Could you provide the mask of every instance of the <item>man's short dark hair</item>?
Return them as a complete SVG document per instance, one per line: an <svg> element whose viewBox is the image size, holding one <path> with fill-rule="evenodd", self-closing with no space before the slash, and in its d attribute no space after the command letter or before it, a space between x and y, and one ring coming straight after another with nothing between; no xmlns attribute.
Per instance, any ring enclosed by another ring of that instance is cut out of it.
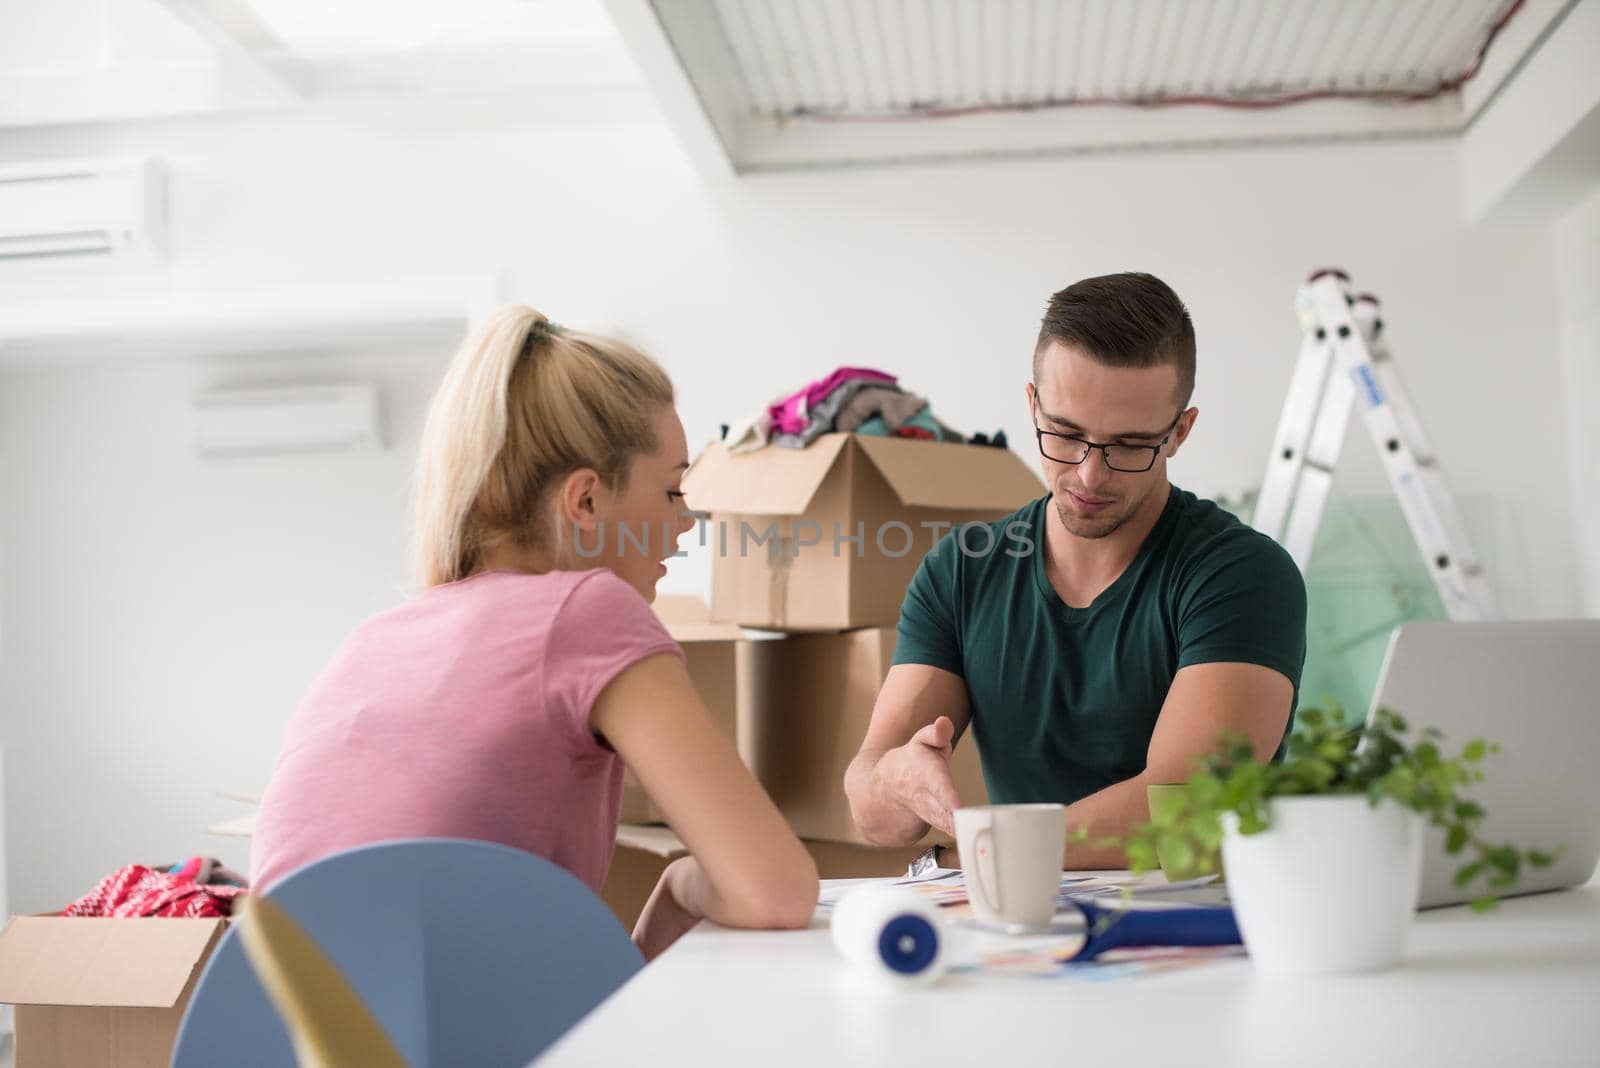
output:
<svg viewBox="0 0 1600 1068"><path fill-rule="evenodd" d="M1052 340L1074 347L1099 363L1117 367L1151 367L1171 362L1178 370L1178 399L1187 407L1195 382L1195 338L1190 316L1174 290L1151 274L1130 272L1087 278L1052 295L1044 316L1035 350L1033 373L1037 382L1042 354Z"/></svg>

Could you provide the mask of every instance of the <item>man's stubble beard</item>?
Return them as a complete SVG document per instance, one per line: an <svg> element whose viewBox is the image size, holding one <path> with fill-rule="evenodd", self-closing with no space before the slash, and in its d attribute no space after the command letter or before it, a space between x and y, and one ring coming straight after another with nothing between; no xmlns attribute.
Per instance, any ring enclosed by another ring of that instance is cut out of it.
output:
<svg viewBox="0 0 1600 1068"><path fill-rule="evenodd" d="M1109 517L1079 517L1066 506L1058 501L1056 508L1064 529L1074 536L1092 540L1108 537L1119 529L1127 519L1127 514L1120 514Z"/></svg>

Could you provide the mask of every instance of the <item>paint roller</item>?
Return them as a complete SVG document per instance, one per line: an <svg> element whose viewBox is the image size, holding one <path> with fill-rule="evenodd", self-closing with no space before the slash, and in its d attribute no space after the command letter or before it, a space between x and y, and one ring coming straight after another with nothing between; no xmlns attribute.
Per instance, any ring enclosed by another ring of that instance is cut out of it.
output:
<svg viewBox="0 0 1600 1068"><path fill-rule="evenodd" d="M921 895L903 886L879 884L860 887L844 894L834 908L831 923L832 939L840 954L866 972L892 983L917 984L935 981L945 971L945 942L938 910Z"/></svg>

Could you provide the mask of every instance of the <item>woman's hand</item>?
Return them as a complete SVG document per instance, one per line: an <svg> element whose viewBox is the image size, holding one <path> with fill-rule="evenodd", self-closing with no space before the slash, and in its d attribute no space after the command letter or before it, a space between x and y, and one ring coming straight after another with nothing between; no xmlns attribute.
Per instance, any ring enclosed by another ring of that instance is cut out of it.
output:
<svg viewBox="0 0 1600 1068"><path fill-rule="evenodd" d="M703 917L682 905L674 891L674 884L680 885L690 873L684 869L694 863L692 858L684 857L669 864L644 907L632 934L632 939L647 961L653 960L696 925Z"/></svg>

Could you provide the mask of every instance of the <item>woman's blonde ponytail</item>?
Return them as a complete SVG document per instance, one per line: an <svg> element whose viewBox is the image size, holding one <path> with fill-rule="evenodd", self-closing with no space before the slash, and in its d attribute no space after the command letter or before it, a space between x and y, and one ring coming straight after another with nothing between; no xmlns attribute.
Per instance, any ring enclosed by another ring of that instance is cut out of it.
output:
<svg viewBox="0 0 1600 1068"><path fill-rule="evenodd" d="M620 486L632 455L656 448L652 421L659 406L673 404L672 384L657 363L621 341L565 330L531 307L512 305L500 310L462 343L433 399L422 436L415 482L414 568L417 582L424 588L465 578L479 568L484 548L505 538L527 547L539 542L543 492L556 480L579 468L591 468L610 484Z"/></svg>

